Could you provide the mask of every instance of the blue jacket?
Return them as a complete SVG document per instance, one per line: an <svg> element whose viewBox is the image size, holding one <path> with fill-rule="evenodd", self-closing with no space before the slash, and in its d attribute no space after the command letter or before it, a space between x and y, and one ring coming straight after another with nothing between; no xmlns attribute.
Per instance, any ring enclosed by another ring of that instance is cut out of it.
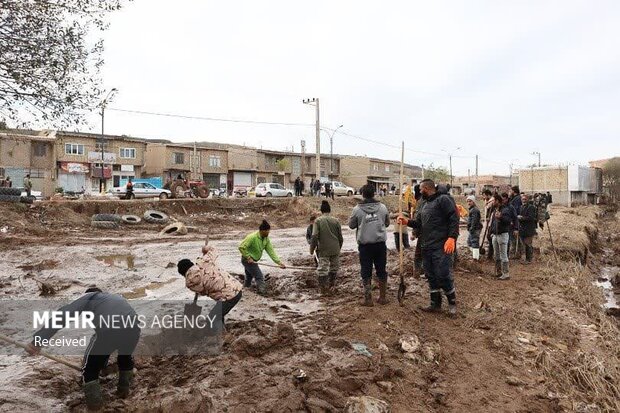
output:
<svg viewBox="0 0 620 413"><path fill-rule="evenodd" d="M510 198L509 205L513 208L512 230L515 231L519 229L519 222L518 217L520 210L521 212L522 201L520 196L519 195L515 195L511 200Z"/></svg>

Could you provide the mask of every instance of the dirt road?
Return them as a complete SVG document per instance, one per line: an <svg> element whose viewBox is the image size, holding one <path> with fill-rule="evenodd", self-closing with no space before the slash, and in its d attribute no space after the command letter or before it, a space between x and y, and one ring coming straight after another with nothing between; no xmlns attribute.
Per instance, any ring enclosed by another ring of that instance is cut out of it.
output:
<svg viewBox="0 0 620 413"><path fill-rule="evenodd" d="M324 298L317 295L316 275L311 271L284 271L270 268L270 297L259 297L250 289L230 315L222 354L212 357L141 357L137 359L138 374L133 395L124 401L114 399L114 374L102 379L109 410L148 411L340 411L356 397L371 396L386 402L392 411L493 412L617 411L620 407L617 384L620 380L619 332L617 319L604 314L602 292L594 283L602 266L610 266L591 254L589 267L579 265L576 258L555 263L550 255L537 255L535 265L512 264L510 282L493 280L490 262L473 263L464 247L460 251L462 259L455 272L460 315L457 319L419 312L418 306L426 303L429 294L425 281L413 278L408 265L408 290L403 307L396 303L397 253L390 252L390 305L365 308L358 305L361 289L353 232L347 231L337 296ZM58 246L58 241L41 240L37 245L6 247L0 265L1 292L10 297L33 297L39 290L29 273L57 284L60 296L78 295L86 285L94 283L134 298L191 298L175 268L165 268L183 257L196 257L205 231L182 238L157 239L140 228L122 237L106 231L104 239L83 232L67 245ZM0 411L62 411L83 409L79 383L74 373L43 360L19 356L0 356ZM279 254L289 263L311 266L302 226L272 231L273 242ZM241 272L236 247L245 230L237 228L211 240L220 255L220 265L230 272ZM618 220L608 216L604 225L591 221L603 229L598 238L617 237ZM297 379L301 369L308 377ZM403 352L403 340L410 345ZM546 248L543 234L539 242Z"/></svg>

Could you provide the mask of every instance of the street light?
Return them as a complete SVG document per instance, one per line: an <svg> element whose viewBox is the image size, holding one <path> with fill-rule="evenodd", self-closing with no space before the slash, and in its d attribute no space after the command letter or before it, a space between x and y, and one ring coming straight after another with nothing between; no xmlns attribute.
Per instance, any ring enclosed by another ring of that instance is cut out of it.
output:
<svg viewBox="0 0 620 413"><path fill-rule="evenodd" d="M344 126L342 124L332 131L330 138L330 158L331 156L330 163L330 176L333 175L333 137L338 130Z"/></svg>
<svg viewBox="0 0 620 413"><path fill-rule="evenodd" d="M104 146L105 148L104 127L104 123L105 109L108 102L118 90L116 88L112 88L108 93L101 103L101 137L100 141L101 159L101 168L100 189L100 193L104 193L105 188L104 167L105 157L105 153Z"/></svg>
<svg viewBox="0 0 620 413"><path fill-rule="evenodd" d="M453 181L452 162L452 152L457 151L461 149L461 147L458 147L453 150L454 151L449 152L446 150L442 149L442 151L447 153L449 155L449 159L450 177L450 188L451 186L450 192L452 191Z"/></svg>
<svg viewBox="0 0 620 413"><path fill-rule="evenodd" d="M537 155L538 157L538 167L541 167L541 153L538 151L533 151L535 152L530 153L535 156Z"/></svg>

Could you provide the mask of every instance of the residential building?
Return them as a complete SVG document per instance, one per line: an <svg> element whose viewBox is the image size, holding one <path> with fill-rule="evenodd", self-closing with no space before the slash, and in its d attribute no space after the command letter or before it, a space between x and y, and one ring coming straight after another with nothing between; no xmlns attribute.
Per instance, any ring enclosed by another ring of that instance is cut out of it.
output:
<svg viewBox="0 0 620 413"><path fill-rule="evenodd" d="M58 186L68 191L100 192L102 182L104 191L113 186L119 186L121 181L130 178L140 178L144 170L145 160L146 140L127 136L105 135L102 140L101 135L91 133L56 131L56 156L58 180Z"/></svg>
<svg viewBox="0 0 620 413"><path fill-rule="evenodd" d="M585 166L570 165L568 166L533 167L528 169L521 169L519 172L519 187L522 192L533 193L540 192L544 193L548 192L552 195L554 204L561 204L569 206L580 204L594 204L602 192L602 169Z"/></svg>
<svg viewBox="0 0 620 413"><path fill-rule="evenodd" d="M345 184L359 190L363 185L370 184L375 185L377 190L381 185L386 185L390 188L393 186L398 187L400 179L400 170L401 162L389 160L384 160L376 158L370 158L363 156L353 156L343 155L341 158L341 169L342 167L341 179ZM418 180L422 175L422 168L409 164L405 164L403 170L403 183L408 183L417 178Z"/></svg>
<svg viewBox="0 0 620 413"><path fill-rule="evenodd" d="M460 194L469 193L472 191L479 195L486 189L499 192L507 192L511 185L517 185L518 181L518 176L509 177L511 176L493 175L480 175L476 177L474 174L469 176L454 177L453 182L453 194Z"/></svg>
<svg viewBox="0 0 620 413"><path fill-rule="evenodd" d="M24 178L29 173L33 184L33 190L41 192L44 197L53 196L56 185L55 150L55 137L43 132L21 130L15 131L6 130L0 133L0 180L10 176L13 187L22 187Z"/></svg>
<svg viewBox="0 0 620 413"><path fill-rule="evenodd" d="M322 182L324 182L332 180L337 181L341 179L340 173L341 169L341 157L338 155L331 156L326 154L321 154L320 159L320 175L318 179ZM301 168L302 166L301 175L303 177L306 188L309 188L310 183L316 180L316 153L307 153L302 155Z"/></svg>
<svg viewBox="0 0 620 413"><path fill-rule="evenodd" d="M159 141L147 141L145 159L146 157L145 177L161 177L164 182L169 182L180 176L185 179L196 181L204 181L209 188L226 188L228 168L228 152L223 145L208 142L192 143L174 143L160 139Z"/></svg>

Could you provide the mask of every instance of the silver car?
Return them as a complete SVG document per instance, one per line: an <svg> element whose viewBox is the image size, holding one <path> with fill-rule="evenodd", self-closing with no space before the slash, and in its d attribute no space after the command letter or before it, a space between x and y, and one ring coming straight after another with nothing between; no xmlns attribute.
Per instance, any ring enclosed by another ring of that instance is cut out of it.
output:
<svg viewBox="0 0 620 413"><path fill-rule="evenodd" d="M261 183L256 186L255 193L255 197L293 197L293 191L287 189L279 183Z"/></svg>
<svg viewBox="0 0 620 413"><path fill-rule="evenodd" d="M141 198L153 198L157 197L161 199L166 199L171 197L171 191L164 189L158 188L151 184L146 182L139 182L133 184L133 193L130 199ZM108 190L109 193L113 195L118 197L125 198L127 193L126 190L126 186L121 187L115 187Z"/></svg>

